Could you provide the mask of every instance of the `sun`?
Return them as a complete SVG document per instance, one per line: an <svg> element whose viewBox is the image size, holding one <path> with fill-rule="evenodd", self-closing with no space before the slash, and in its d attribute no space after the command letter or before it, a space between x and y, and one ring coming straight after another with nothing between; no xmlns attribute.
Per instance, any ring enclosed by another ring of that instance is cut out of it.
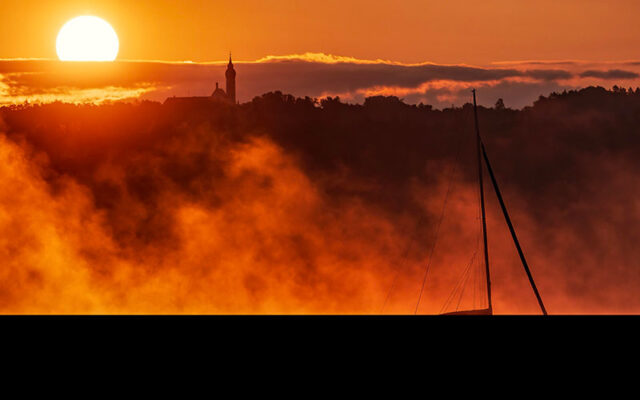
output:
<svg viewBox="0 0 640 400"><path fill-rule="evenodd" d="M62 61L114 61L117 56L119 48L119 42L118 37L115 31L108 22L98 17L92 16L79 16L67 22L59 31L56 42L56 47L58 58Z"/></svg>

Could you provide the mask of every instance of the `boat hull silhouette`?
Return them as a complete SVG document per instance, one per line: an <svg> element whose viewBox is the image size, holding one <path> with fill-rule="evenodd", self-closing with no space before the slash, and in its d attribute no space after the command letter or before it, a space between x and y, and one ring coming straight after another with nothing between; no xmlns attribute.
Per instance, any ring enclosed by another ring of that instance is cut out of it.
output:
<svg viewBox="0 0 640 400"><path fill-rule="evenodd" d="M463 311L458 311L440 314L443 315L493 315L492 310L488 308L486 309L469 310Z"/></svg>

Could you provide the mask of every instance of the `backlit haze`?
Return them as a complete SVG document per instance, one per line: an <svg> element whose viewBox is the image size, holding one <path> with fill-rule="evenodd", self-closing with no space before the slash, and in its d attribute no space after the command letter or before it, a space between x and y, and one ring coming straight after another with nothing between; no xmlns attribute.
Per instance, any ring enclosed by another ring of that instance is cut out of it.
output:
<svg viewBox="0 0 640 400"><path fill-rule="evenodd" d="M487 306L481 255L479 205L471 88L477 89L479 121L485 144L533 274L550 313L639 313L640 203L638 127L640 123L640 2L628 0L506 1L349 0L327 1L7 0L0 5L0 184L0 313L434 313ZM485 185L495 313L540 313L487 178ZM59 61L55 43L63 26L78 16L96 16L112 27L96 35L107 38L98 49L85 40L84 29L65 37L67 60L89 59L101 61Z"/></svg>

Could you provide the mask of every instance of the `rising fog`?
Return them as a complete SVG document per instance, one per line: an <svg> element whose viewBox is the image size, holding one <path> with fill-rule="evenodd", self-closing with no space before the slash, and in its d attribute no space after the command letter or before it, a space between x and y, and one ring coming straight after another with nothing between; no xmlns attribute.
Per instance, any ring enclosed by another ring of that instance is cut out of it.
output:
<svg viewBox="0 0 640 400"><path fill-rule="evenodd" d="M476 158L471 106L435 110L428 106L407 105L395 97L370 97L361 105L345 104L336 98L304 99L274 92L235 107L216 102L193 107L156 103L85 105L55 104L2 107L0 130L0 259L0 313L414 313L425 270L429 268L418 313L429 313L482 306L485 298L480 252ZM501 107L479 109L480 126L487 150L537 285L550 313L640 313L638 227L640 208L638 200L640 91L589 89L542 97L533 106L518 110ZM488 229L495 313L537 313L537 306L490 186L486 186ZM461 277L465 280L463 295L447 302Z"/></svg>

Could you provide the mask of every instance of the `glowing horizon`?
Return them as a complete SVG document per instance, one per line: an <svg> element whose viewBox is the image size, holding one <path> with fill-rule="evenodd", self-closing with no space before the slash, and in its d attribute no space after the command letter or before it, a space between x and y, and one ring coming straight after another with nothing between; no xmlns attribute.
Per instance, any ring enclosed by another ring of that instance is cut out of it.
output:
<svg viewBox="0 0 640 400"><path fill-rule="evenodd" d="M587 62L574 60L570 62L542 63L536 60L514 64L483 65L418 63L407 64L386 60L362 60L351 57L319 53L271 56L256 60L234 60L238 73L238 100L244 102L268 92L277 90L300 97L308 96L318 98L339 96L345 102L362 103L365 97L375 95L391 95L401 97L408 104L426 103L438 108L462 105L469 101L469 91L472 86L480 89L479 104L490 107L501 97L508 107L519 108L530 105L541 95L589 86L637 88L640 84L640 65L637 61L613 62ZM79 103L100 103L106 100L150 100L163 102L166 98L174 96L207 96L214 90L216 81L222 82L227 61L197 62L178 62L127 60L119 59L113 62L63 62L56 60L30 59L0 60L0 105L59 101Z"/></svg>

